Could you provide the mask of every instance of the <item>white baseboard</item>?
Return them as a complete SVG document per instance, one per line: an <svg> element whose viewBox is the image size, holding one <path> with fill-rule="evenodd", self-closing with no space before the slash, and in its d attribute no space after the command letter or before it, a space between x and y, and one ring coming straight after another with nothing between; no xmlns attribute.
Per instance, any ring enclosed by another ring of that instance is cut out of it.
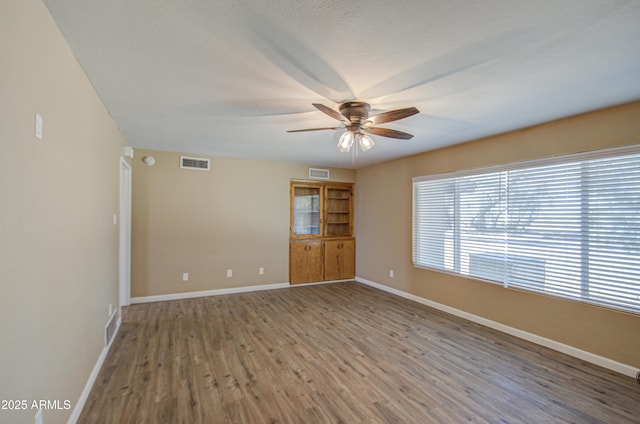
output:
<svg viewBox="0 0 640 424"><path fill-rule="evenodd" d="M133 304L154 302L183 299L212 296L239 293L286 288L290 287L290 283L280 283L261 285L257 285L232 288L218 289L202 291L189 292L160 295L156 295L131 298L130 303Z"/></svg>
<svg viewBox="0 0 640 424"><path fill-rule="evenodd" d="M399 290L362 278L356 276L355 280L361 283L399 296L445 312L479 324L496 330L531 342L560 352L633 378L636 378L640 370L634 367L569 345L512 327L454 308Z"/></svg>
<svg viewBox="0 0 640 424"><path fill-rule="evenodd" d="M306 283L301 283L290 285L290 287L300 287L317 285L330 284L346 282L351 281L355 281L352 279L346 279L342 280L335 280L325 281Z"/></svg>
<svg viewBox="0 0 640 424"><path fill-rule="evenodd" d="M121 323L121 316L119 316L117 320L116 329L109 345L104 347L96 362L81 394L75 405L67 423L70 424L75 424L79 418L88 397L91 391L108 353L119 331Z"/></svg>
<svg viewBox="0 0 640 424"><path fill-rule="evenodd" d="M298 284L291 285L290 283L279 283L264 285L247 286L235 288L216 289L212 290L189 292L160 295L156 295L130 298L130 303L134 304L174 300L211 296L241 293L256 291L308 286L314 285L338 283L342 282L353 281L353 279L346 279L344 280L337 280Z"/></svg>

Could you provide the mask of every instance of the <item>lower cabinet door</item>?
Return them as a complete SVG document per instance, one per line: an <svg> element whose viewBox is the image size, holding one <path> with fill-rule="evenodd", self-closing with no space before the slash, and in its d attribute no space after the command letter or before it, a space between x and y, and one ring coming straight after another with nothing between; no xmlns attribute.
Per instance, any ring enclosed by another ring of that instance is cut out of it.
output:
<svg viewBox="0 0 640 424"><path fill-rule="evenodd" d="M314 240L310 241L290 241L290 284L297 284L321 281L324 281L323 262L323 242L319 240Z"/></svg>
<svg viewBox="0 0 640 424"><path fill-rule="evenodd" d="M324 275L326 281L335 280L350 279L355 277L355 239L343 239L341 240L326 240L324 243Z"/></svg>

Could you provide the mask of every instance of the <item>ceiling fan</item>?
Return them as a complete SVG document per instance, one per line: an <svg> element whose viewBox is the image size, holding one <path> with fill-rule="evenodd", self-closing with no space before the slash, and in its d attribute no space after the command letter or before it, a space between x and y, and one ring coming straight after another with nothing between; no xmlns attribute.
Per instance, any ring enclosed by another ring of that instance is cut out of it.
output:
<svg viewBox="0 0 640 424"><path fill-rule="evenodd" d="M312 105L319 110L329 116L337 120L342 122L343 126L292 130L286 132L297 132L327 130L335 130L346 129L345 133L340 137L337 147L341 152L349 152L354 143L357 143L363 151L367 151L375 145L374 141L367 135L364 132L385 137L400 139L411 139L414 135L391 129L375 127L374 125L399 120L419 113L418 108L412 107L388 111L369 117L370 106L368 103L359 101L352 101L343 103L339 105L339 112L322 104L314 103Z"/></svg>

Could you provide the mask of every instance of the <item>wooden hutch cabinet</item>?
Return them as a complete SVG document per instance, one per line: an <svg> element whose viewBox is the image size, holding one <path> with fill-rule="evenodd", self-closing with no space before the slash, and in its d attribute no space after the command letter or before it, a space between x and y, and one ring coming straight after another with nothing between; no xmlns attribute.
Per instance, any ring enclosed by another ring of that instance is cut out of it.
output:
<svg viewBox="0 0 640 424"><path fill-rule="evenodd" d="M353 237L353 185L347 183L291 182L290 218L290 283L294 284L355 278L355 241Z"/></svg>

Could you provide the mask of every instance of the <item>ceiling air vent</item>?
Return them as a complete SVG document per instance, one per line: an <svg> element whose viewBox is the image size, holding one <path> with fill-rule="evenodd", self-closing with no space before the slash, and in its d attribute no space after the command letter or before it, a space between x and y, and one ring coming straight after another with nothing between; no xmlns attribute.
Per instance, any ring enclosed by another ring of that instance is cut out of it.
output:
<svg viewBox="0 0 640 424"><path fill-rule="evenodd" d="M210 159L190 157L186 156L180 156L180 168L187 169L199 170L210 171Z"/></svg>
<svg viewBox="0 0 640 424"><path fill-rule="evenodd" d="M330 171L327 169L325 169L309 168L309 178L316 179L321 179L328 180L330 177Z"/></svg>

